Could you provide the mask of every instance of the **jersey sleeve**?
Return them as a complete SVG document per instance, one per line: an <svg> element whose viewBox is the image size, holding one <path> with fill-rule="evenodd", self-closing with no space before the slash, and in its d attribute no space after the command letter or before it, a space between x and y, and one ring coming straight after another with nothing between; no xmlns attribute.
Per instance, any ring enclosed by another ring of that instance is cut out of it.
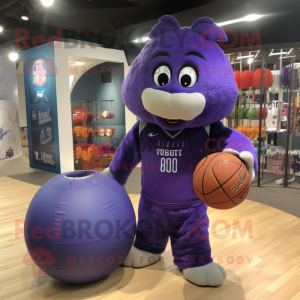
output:
<svg viewBox="0 0 300 300"><path fill-rule="evenodd" d="M114 179L122 185L126 184L128 178L131 173L136 166L141 160L141 156L139 136L139 121L134 124L134 125L131 129L125 136L121 143L117 149L110 165L109 169Z"/></svg>
<svg viewBox="0 0 300 300"><path fill-rule="evenodd" d="M211 124L210 131L210 149L213 153L217 152L221 152L225 149L229 148L234 150L240 153L243 151L249 151L253 155L254 159L254 168L256 172L258 169L258 158L257 153L250 140L246 136L234 129L228 128L230 127L225 127L221 121Z"/></svg>

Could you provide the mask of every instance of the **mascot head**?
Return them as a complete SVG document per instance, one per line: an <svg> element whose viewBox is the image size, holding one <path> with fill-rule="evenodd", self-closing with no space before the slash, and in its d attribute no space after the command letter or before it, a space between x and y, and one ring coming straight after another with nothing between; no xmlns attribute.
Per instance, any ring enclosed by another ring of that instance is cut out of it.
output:
<svg viewBox="0 0 300 300"><path fill-rule="evenodd" d="M134 61L128 75L123 84L122 91L123 100L128 109L138 117L148 122L157 124L166 129L173 130L204 126L220 120L230 114L236 101L238 93L237 85L235 81L232 68L228 59L216 41L226 41L227 37L224 31L214 23L212 19L205 17L196 20L190 28L180 27L176 19L171 16L163 16L153 28L149 34L150 40Z"/></svg>

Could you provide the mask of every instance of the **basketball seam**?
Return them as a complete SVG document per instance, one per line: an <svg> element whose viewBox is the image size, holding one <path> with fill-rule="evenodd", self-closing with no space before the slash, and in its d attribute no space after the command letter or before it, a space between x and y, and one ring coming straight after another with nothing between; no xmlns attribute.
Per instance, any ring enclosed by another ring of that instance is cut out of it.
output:
<svg viewBox="0 0 300 300"><path fill-rule="evenodd" d="M221 185L220 185L215 189L212 191L208 193L207 194L203 193L200 192L195 184L193 184L195 189L199 192L197 193L199 193L205 197L206 196L214 192L227 183L240 169L240 168L236 171L237 172L233 174L232 177L225 182ZM227 160L221 160L223 161L227 161L232 162L241 166L241 165L236 162ZM219 160L218 162L216 162L213 166L217 163L220 162ZM208 201L207 203L209 203Z"/></svg>
<svg viewBox="0 0 300 300"><path fill-rule="evenodd" d="M224 186L219 186L221 187L224 192L232 202L236 205L238 205L238 204L234 202L231 198L226 192L223 187ZM241 161L240 167L236 172L235 174L231 176L230 180L231 179L232 179L234 175L235 175L236 175L238 171L239 171L242 166L242 162ZM219 184L220 185L220 183L216 176L214 172L213 168L212 166L212 172L215 178ZM215 165L214 163L213 167L214 165Z"/></svg>
<svg viewBox="0 0 300 300"><path fill-rule="evenodd" d="M197 173L194 173L193 178L194 179L196 175L205 163L207 159L207 157L205 157L205 160L201 167L195 172ZM200 160L199 164L201 162Z"/></svg>
<svg viewBox="0 0 300 300"><path fill-rule="evenodd" d="M217 190L224 185L231 179L232 179L233 176L236 175L236 174L240 169L241 168L239 168L236 173L235 172L232 176L232 177L228 179L228 180L218 187L212 191L206 194L203 195L208 195L212 193ZM236 164L241 165L236 162L227 160L221 160L223 161L227 161L232 162ZM213 170L213 166L217 163L221 161L219 161L215 163L212 167Z"/></svg>
<svg viewBox="0 0 300 300"><path fill-rule="evenodd" d="M205 169L203 174L203 178L204 178L205 174L211 160L220 155L223 154L222 152L216 155L212 158L211 159L208 163ZM202 182L202 188L204 194L204 179ZM207 201L205 195L203 195L205 199L206 203ZM195 175L196 175L201 168L200 168Z"/></svg>
<svg viewBox="0 0 300 300"><path fill-rule="evenodd" d="M205 158L205 160L199 169L195 172L194 171L193 178L193 185L195 190L195 187L197 191L201 194L202 194L198 189L194 183L194 180L196 175L203 166L205 163L207 159L207 155Z"/></svg>

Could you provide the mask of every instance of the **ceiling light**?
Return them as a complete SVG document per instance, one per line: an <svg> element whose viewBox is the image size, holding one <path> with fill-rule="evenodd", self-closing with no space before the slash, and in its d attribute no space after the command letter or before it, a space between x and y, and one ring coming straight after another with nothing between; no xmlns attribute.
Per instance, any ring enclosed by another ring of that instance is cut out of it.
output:
<svg viewBox="0 0 300 300"><path fill-rule="evenodd" d="M253 62L253 58L249 58L247 62L249 63L247 64L251 64Z"/></svg>
<svg viewBox="0 0 300 300"><path fill-rule="evenodd" d="M28 21L29 19L29 10L25 7L24 6L21 12L21 19L25 21Z"/></svg>
<svg viewBox="0 0 300 300"><path fill-rule="evenodd" d="M0 11L0 33L3 32L6 24L5 23L6 19L5 18L5 13L1 13Z"/></svg>
<svg viewBox="0 0 300 300"><path fill-rule="evenodd" d="M271 54L270 52L269 56L278 55L283 55L288 53L286 52L279 52L273 53L274 50L272 48Z"/></svg>
<svg viewBox="0 0 300 300"><path fill-rule="evenodd" d="M261 50L258 50L254 58L256 58L258 54L260 51Z"/></svg>
<svg viewBox="0 0 300 300"><path fill-rule="evenodd" d="M293 57L295 57L295 55L293 56L287 56L281 58L283 59ZM280 58L279 57L279 59L280 59Z"/></svg>
<svg viewBox="0 0 300 300"><path fill-rule="evenodd" d="M249 14L251 15L248 15L245 17L244 18L245 21L254 21L262 17L262 15L253 14Z"/></svg>
<svg viewBox="0 0 300 300"><path fill-rule="evenodd" d="M41 2L44 6L48 7L52 5L54 1L55 0L41 0Z"/></svg>
<svg viewBox="0 0 300 300"><path fill-rule="evenodd" d="M286 55L289 55L293 49L294 48L291 48Z"/></svg>
<svg viewBox="0 0 300 300"><path fill-rule="evenodd" d="M143 43L148 41L151 39L148 37L142 37L144 38L139 38L133 41L133 42L138 43Z"/></svg>
<svg viewBox="0 0 300 300"><path fill-rule="evenodd" d="M247 56L238 56L237 59L248 58L250 58L254 56L255 55L249 55Z"/></svg>
<svg viewBox="0 0 300 300"><path fill-rule="evenodd" d="M13 52L12 51L9 55L9 59L12 61L16 61L18 58L19 57L17 53Z"/></svg>
<svg viewBox="0 0 300 300"><path fill-rule="evenodd" d="M85 62L76 61L75 64L78 65L83 65L84 63Z"/></svg>
<svg viewBox="0 0 300 300"><path fill-rule="evenodd" d="M262 17L263 17L263 15L251 14L249 15L248 15L242 18L232 20L219 23L215 24L218 26L222 26L235 23L246 21L254 21Z"/></svg>

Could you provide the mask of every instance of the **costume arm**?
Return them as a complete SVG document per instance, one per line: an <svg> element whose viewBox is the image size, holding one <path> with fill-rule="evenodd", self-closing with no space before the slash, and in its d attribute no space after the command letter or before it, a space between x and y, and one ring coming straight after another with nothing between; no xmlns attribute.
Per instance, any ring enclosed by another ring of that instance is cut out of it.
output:
<svg viewBox="0 0 300 300"><path fill-rule="evenodd" d="M128 178L132 171L141 160L140 144L139 137L139 121L134 124L134 125L131 129L125 136L121 143L117 149L114 156L109 168L105 169L103 172L111 176L118 182L122 185L126 184Z"/></svg>
<svg viewBox="0 0 300 300"><path fill-rule="evenodd" d="M254 170L257 171L258 169L258 158L257 153L250 140L244 135L236 130L224 126L221 121L211 124L210 138L211 142L211 148L212 152L222 152L226 149L232 149L239 153L244 153L242 154L246 155L248 154L244 152L249 152L252 154L254 161ZM231 150L227 150L228 153Z"/></svg>

